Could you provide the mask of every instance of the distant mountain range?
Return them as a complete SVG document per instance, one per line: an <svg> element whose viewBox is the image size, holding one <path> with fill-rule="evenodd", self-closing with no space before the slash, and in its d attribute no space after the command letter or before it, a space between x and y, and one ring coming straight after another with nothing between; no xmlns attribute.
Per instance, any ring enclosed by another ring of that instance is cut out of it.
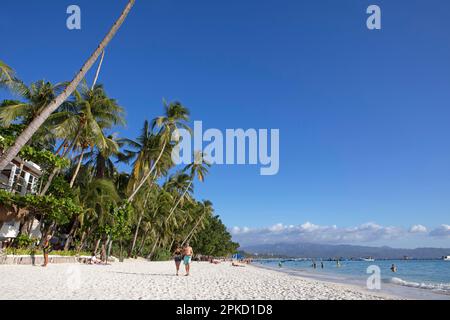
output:
<svg viewBox="0 0 450 320"><path fill-rule="evenodd" d="M376 259L402 259L406 256L412 259L438 259L444 256L450 255L450 248L428 248L406 249L400 249L388 247L377 247L346 245L329 245L323 244L301 243L291 244L293 243L281 243L277 244L267 244L244 246L239 249L247 253L271 256L301 258L351 258L372 257Z"/></svg>

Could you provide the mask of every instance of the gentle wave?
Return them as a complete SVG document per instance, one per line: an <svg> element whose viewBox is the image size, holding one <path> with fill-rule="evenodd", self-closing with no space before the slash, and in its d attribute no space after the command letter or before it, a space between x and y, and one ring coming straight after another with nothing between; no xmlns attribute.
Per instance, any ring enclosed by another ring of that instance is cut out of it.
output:
<svg viewBox="0 0 450 320"><path fill-rule="evenodd" d="M450 283L433 283L435 284L427 283L411 282L403 280L403 279L395 277L394 277L385 281L385 282L397 285L399 285L416 288L433 290L434 291L438 291L442 293L450 294Z"/></svg>

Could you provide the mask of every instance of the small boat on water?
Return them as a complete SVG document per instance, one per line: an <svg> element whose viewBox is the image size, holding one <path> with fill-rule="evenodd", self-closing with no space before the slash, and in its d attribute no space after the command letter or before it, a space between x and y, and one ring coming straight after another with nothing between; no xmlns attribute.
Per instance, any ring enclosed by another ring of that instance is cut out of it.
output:
<svg viewBox="0 0 450 320"><path fill-rule="evenodd" d="M367 257L369 258L363 258L359 259L362 261L369 262L373 262L376 260L371 257Z"/></svg>
<svg viewBox="0 0 450 320"><path fill-rule="evenodd" d="M444 256L443 255L442 260L446 261L450 261L450 256Z"/></svg>

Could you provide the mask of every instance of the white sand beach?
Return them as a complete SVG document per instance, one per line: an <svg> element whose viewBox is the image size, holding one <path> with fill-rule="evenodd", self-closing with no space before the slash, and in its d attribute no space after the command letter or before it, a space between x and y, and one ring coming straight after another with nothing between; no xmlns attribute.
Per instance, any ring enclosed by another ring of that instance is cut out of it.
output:
<svg viewBox="0 0 450 320"><path fill-rule="evenodd" d="M10 265L0 265L0 299L94 299L146 299L150 300L159 299L194 299L218 300L249 299L277 300L292 299L383 299L396 298L366 291L360 288L345 285L322 282L248 265L244 267L233 267L229 261L217 265L194 262L191 269L192 276L175 276L174 262L149 262L142 260L128 260L123 263L115 263L111 265L56 264L50 265L46 269L38 266Z"/></svg>

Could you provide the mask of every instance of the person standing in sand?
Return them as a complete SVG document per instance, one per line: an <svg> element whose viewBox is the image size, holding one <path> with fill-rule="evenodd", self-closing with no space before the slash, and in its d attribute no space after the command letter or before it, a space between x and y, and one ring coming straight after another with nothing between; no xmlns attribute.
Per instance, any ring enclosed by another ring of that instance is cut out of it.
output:
<svg viewBox="0 0 450 320"><path fill-rule="evenodd" d="M186 273L185 277L186 276L189 276L190 272L190 265L192 258L193 254L193 250L189 243L187 242L184 247L183 252L183 259L185 267Z"/></svg>
<svg viewBox="0 0 450 320"><path fill-rule="evenodd" d="M47 235L44 240L43 247L42 245L44 259L44 263L43 263L42 267L47 267L49 258L48 257L49 253L51 250L51 246L50 241L52 237L52 235Z"/></svg>
<svg viewBox="0 0 450 320"><path fill-rule="evenodd" d="M176 273L177 277L179 275L179 271L181 262L183 259L183 250L177 243L174 253L173 257L175 262L176 269Z"/></svg>

